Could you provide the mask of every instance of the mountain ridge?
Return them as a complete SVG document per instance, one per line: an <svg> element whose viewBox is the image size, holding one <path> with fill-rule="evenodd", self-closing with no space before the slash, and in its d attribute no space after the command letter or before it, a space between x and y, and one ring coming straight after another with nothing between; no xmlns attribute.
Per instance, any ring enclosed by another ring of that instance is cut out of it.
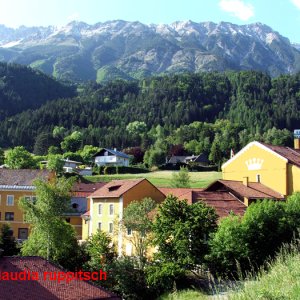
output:
<svg viewBox="0 0 300 300"><path fill-rule="evenodd" d="M28 65L61 79L76 81L96 80L99 82L109 80L112 76L108 70L114 70L115 78L130 79L138 79L147 76L170 73L187 72L237 70L257 70L269 73L273 77L282 74L291 74L300 71L300 52L294 44L267 25L260 23L256 23L245 25L237 25L226 22L215 23L211 22L176 21L170 24L153 24L147 25L137 21L131 22L120 20L115 20L91 25L83 22L73 21L62 27L49 26L45 27L22 27L14 29L0 25L0 60Z"/></svg>

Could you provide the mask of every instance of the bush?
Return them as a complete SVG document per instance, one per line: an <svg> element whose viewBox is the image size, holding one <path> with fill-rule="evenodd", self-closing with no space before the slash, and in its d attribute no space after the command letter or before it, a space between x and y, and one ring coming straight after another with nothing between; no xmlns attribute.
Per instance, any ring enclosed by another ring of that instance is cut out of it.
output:
<svg viewBox="0 0 300 300"><path fill-rule="evenodd" d="M290 243L300 227L300 192L288 197L287 202L268 200L259 201L250 205L247 210L243 218L232 216L223 219L220 223L217 231L209 242L210 246L210 252L207 259L212 272L221 275L229 275L236 274L239 265L242 272L246 272L251 268L256 270L267 261L267 259L272 258L284 243Z"/></svg>
<svg viewBox="0 0 300 300"><path fill-rule="evenodd" d="M103 170L103 174L105 175L112 174L133 174L148 173L149 171L148 169L138 168L140 167L124 166L105 166Z"/></svg>

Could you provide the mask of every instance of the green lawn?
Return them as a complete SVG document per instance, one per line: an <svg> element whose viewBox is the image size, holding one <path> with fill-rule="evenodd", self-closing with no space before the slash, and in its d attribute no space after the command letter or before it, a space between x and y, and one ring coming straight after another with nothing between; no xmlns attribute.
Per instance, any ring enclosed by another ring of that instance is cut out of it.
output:
<svg viewBox="0 0 300 300"><path fill-rule="evenodd" d="M142 178L146 178L152 183L156 186L161 187L171 187L172 177L173 171L155 171L155 172L136 174L123 174L107 175L85 176L85 178L91 181L96 182L102 181L107 182L116 179L127 179ZM221 178L221 172L216 172L189 172L190 177L190 181L191 187L196 188L201 188L205 187L214 181Z"/></svg>

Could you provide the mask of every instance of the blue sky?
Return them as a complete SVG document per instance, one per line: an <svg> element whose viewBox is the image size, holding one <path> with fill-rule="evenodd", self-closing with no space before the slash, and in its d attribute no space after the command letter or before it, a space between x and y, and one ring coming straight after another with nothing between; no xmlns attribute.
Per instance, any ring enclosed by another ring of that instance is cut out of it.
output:
<svg viewBox="0 0 300 300"><path fill-rule="evenodd" d="M158 24L163 23L168 24L176 21L191 20L195 22L211 21L215 22L226 21L237 24L247 24L255 22L265 23L294 42L300 42L300 0L0 0L0 23L10 27L17 27L21 25L32 26L42 26L53 25L62 26L73 20L78 20L83 21L89 24L111 20L120 19L130 21L139 21L143 23L149 24L153 23Z"/></svg>

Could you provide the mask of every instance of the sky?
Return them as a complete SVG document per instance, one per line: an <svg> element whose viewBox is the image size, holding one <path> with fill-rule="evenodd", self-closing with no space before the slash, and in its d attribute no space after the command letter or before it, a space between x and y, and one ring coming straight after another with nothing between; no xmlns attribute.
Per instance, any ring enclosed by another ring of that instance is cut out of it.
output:
<svg viewBox="0 0 300 300"><path fill-rule="evenodd" d="M146 24L169 24L176 21L183 21L190 20L196 22L212 21L217 23L223 21L241 25L259 22L266 24L284 36L289 38L291 42L296 42L300 43L300 0L0 0L0 23L8 27L16 28L22 25L29 26L46 26L51 25L62 26L74 20L81 21L91 24L112 20L139 21Z"/></svg>

